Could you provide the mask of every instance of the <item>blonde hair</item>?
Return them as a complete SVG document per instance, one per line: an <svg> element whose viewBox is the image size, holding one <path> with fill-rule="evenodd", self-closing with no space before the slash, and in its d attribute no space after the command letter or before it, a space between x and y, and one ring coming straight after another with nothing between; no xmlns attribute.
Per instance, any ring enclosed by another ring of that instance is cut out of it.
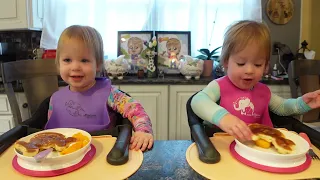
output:
<svg viewBox="0 0 320 180"><path fill-rule="evenodd" d="M86 46L90 49L91 53L93 53L96 60L97 66L100 67L103 63L104 55L103 46L103 42L102 38L100 34L97 30L92 27L89 26L73 25L64 30L60 36L58 43L58 44L55 61L58 66L59 64L60 53L62 45L66 39L77 38L75 39L81 40L84 44Z"/></svg>
<svg viewBox="0 0 320 180"><path fill-rule="evenodd" d="M133 37L129 39L128 42L128 47L129 49L129 44L134 44L139 46L142 51L143 47L143 42L140 38L136 37Z"/></svg>
<svg viewBox="0 0 320 180"><path fill-rule="evenodd" d="M247 20L243 20L235 23L228 27L225 33L224 38L220 59L221 65L226 65L231 54L237 53L243 50L250 43L255 42L259 43L261 47L265 54L266 60L266 69L268 68L267 66L270 60L271 43L270 32L268 27L264 24L259 22Z"/></svg>
<svg viewBox="0 0 320 180"><path fill-rule="evenodd" d="M168 49L168 46L175 45L177 45L178 50L178 54L179 54L181 49L181 45L180 41L176 38L171 38L167 41L166 46Z"/></svg>

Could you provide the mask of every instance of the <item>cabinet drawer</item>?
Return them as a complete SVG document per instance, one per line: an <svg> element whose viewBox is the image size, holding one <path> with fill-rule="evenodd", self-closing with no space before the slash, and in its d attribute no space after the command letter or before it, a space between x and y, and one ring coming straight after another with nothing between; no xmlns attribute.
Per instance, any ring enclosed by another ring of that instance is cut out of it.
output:
<svg viewBox="0 0 320 180"><path fill-rule="evenodd" d="M4 133L13 128L13 117L11 116L0 116L0 134Z"/></svg>
<svg viewBox="0 0 320 180"><path fill-rule="evenodd" d="M8 99L6 95L0 95L0 114L11 114L11 110L10 105Z"/></svg>

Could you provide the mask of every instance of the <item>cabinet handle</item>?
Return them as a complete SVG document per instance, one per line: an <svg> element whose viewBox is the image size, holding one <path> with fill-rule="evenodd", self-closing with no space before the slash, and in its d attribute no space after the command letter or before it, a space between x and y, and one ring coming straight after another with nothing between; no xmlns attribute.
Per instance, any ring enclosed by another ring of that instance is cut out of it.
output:
<svg viewBox="0 0 320 180"><path fill-rule="evenodd" d="M27 102L26 104L25 102L22 106L23 108L27 108L28 106Z"/></svg>

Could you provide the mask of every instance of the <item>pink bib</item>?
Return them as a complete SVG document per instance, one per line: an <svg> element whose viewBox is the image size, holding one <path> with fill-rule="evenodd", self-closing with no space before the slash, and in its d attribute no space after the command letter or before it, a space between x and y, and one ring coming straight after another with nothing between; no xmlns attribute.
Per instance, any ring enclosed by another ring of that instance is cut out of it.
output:
<svg viewBox="0 0 320 180"><path fill-rule="evenodd" d="M247 123L247 124L256 123L267 125L273 127L269 114L268 106L270 101L271 95L269 88L265 85L261 83L257 83L252 90L242 90L235 86L227 76L222 77L216 80L220 87L220 106L224 107L227 111L236 116L240 119Z"/></svg>

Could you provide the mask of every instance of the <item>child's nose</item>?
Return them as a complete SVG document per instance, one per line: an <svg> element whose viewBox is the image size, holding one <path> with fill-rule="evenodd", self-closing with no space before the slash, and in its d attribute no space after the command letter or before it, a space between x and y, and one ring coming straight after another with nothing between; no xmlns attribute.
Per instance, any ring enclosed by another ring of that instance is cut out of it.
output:
<svg viewBox="0 0 320 180"><path fill-rule="evenodd" d="M73 71L77 71L80 70L80 63L76 61L73 62L71 67Z"/></svg>
<svg viewBox="0 0 320 180"><path fill-rule="evenodd" d="M246 74L252 74L254 70L254 67L251 65L247 65L245 71Z"/></svg>

